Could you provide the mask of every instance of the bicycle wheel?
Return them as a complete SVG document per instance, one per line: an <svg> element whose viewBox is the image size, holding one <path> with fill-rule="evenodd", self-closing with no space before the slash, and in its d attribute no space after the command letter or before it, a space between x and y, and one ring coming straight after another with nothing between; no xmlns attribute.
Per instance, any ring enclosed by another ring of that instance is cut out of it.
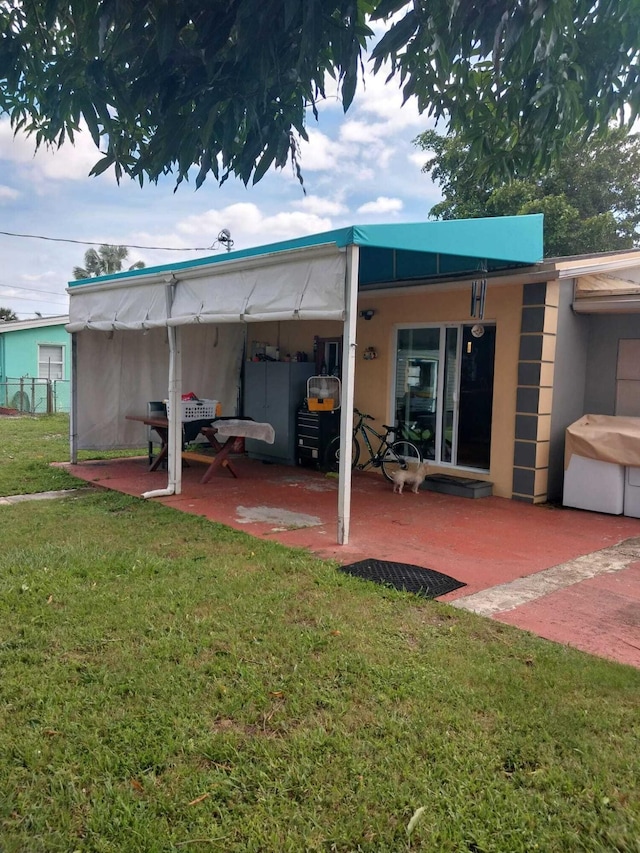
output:
<svg viewBox="0 0 640 853"><path fill-rule="evenodd" d="M411 442L402 440L392 443L385 453L381 463L382 473L387 480L392 481L394 472L400 469L404 470L408 467L414 467L418 465L422 462L421 454L416 445Z"/></svg>
<svg viewBox="0 0 640 853"><path fill-rule="evenodd" d="M323 470L331 472L335 472L339 470L340 450L340 436L337 436L329 442L326 449L323 462ZM352 450L351 467L354 468L358 462L360 450L357 440L353 436L352 443Z"/></svg>

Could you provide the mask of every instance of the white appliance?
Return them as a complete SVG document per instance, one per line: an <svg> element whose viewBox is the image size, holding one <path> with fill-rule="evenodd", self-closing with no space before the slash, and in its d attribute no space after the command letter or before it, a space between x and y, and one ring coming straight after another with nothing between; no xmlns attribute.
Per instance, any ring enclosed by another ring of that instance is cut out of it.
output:
<svg viewBox="0 0 640 853"><path fill-rule="evenodd" d="M625 466L579 456L575 453L571 455L569 465L564 474L563 505L576 508L617 515L622 514L624 506L625 482ZM640 486L637 493L640 507ZM640 469L631 469L639 472Z"/></svg>
<svg viewBox="0 0 640 853"><path fill-rule="evenodd" d="M636 518L640 518L640 467L626 467L625 483L624 488L624 515Z"/></svg>

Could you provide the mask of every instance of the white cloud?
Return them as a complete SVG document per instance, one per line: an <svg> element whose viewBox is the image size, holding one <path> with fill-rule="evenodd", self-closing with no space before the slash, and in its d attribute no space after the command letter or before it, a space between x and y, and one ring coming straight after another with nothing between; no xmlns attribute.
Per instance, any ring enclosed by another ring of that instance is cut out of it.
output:
<svg viewBox="0 0 640 853"><path fill-rule="evenodd" d="M219 209L210 209L200 214L185 217L177 222L171 232L164 234L152 234L138 232L131 242L150 243L157 245L184 247L210 247L207 252L216 251L218 234L224 228L229 230L236 250L330 230L333 226L330 218L313 211L283 211L267 215L255 204L242 202ZM154 260L153 263L167 263L166 256L163 260Z"/></svg>
<svg viewBox="0 0 640 853"><path fill-rule="evenodd" d="M13 200L17 199L20 195L19 191L12 188L4 185L0 185L0 202L3 200Z"/></svg>
<svg viewBox="0 0 640 853"><path fill-rule="evenodd" d="M27 168L36 176L55 181L70 180L77 181L86 179L92 167L101 156L88 132L80 132L75 135L73 145L67 142L61 148L49 147L41 147L36 152L34 140L22 133L15 135L8 119L0 119L0 158Z"/></svg>
<svg viewBox="0 0 640 853"><path fill-rule="evenodd" d="M388 68L384 67L375 75L370 71L365 75L364 83L359 89L353 104L354 111L359 118L362 114L375 116L395 131L404 130L411 127L426 129L428 122L426 118L419 113L416 98L411 98L403 105L403 94L398 82L398 78L394 78L389 82L385 82L388 75Z"/></svg>
<svg viewBox="0 0 640 853"><path fill-rule="evenodd" d="M384 138L387 131L386 125L379 123L373 123L360 120L347 120L341 125L339 137L343 143L356 143L365 146L371 143L378 143Z"/></svg>
<svg viewBox="0 0 640 853"><path fill-rule="evenodd" d="M53 284L59 284L59 277L58 273L52 270L44 271L37 274L30 274L24 273L19 277L21 281L32 283L45 283L50 282Z"/></svg>
<svg viewBox="0 0 640 853"><path fill-rule="evenodd" d="M372 213L376 214L383 213L399 213L403 208L403 203L401 199L380 196L374 201L365 203L358 208L357 212L369 214Z"/></svg>
<svg viewBox="0 0 640 853"><path fill-rule="evenodd" d="M407 156L408 161L416 166L421 169L430 158L430 156L427 152L421 151L417 151Z"/></svg>
<svg viewBox="0 0 640 853"><path fill-rule="evenodd" d="M327 135L317 130L308 130L309 141L300 140L301 164L304 172L334 170L339 167L341 149L339 145Z"/></svg>
<svg viewBox="0 0 640 853"><path fill-rule="evenodd" d="M294 206L298 207L308 213L320 216L337 216L347 212L348 208L342 201L325 198L315 195L308 195L303 197L300 201L295 202Z"/></svg>

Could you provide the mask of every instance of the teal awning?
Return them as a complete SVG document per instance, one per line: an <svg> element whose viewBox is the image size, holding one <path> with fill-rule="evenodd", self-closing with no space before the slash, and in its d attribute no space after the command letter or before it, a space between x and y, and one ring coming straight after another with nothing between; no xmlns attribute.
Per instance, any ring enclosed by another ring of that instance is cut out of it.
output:
<svg viewBox="0 0 640 853"><path fill-rule="evenodd" d="M226 263L331 244L341 249L354 244L361 248L359 283L363 287L386 283L434 278L447 278L472 274L481 270L489 272L534 264L543 259L543 214L532 215L413 223L401 223L347 227L299 238L237 251L220 253L213 256L124 272L114 275L69 282L70 289L88 283L93 285L115 279L173 273L221 263Z"/></svg>

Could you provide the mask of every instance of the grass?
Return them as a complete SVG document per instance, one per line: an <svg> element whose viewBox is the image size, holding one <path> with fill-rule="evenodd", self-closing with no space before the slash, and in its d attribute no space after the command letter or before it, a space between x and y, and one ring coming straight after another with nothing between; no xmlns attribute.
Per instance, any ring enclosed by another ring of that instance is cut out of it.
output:
<svg viewBox="0 0 640 853"><path fill-rule="evenodd" d="M0 572L0 851L40 852L271 851L496 851L640 851L638 671L591 657L471 614L359 581L312 557L158 505L113 493L89 491L60 500L1 506L3 537ZM34 428L14 470L22 477L31 447L43 448ZM45 459L33 462L31 483L50 481ZM0 438L5 446L16 423L0 419Z"/></svg>
<svg viewBox="0 0 640 853"><path fill-rule="evenodd" d="M78 481L63 468L50 467L49 463L68 461L70 456L69 443L69 417L65 414L38 416L0 417L0 496L35 493L42 491L78 488ZM78 459L95 459L126 456L133 454L143 454L147 451L141 449L130 451L79 451Z"/></svg>

